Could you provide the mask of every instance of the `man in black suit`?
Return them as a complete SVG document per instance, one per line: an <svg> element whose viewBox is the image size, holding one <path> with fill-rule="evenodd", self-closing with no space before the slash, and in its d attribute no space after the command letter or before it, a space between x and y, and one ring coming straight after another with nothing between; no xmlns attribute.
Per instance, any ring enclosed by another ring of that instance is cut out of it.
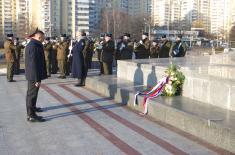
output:
<svg viewBox="0 0 235 155"><path fill-rule="evenodd" d="M28 44L25 49L25 70L26 78L28 82L28 87L26 99L27 116L27 120L31 122L42 122L46 120L42 118L43 117L37 115L36 112L41 112L42 110L41 108L37 108L36 105L37 98L39 89L40 88L41 80L43 80L47 78L46 65L45 60L44 51L42 43L44 40L44 34L41 30L37 30L30 36L31 40Z"/></svg>

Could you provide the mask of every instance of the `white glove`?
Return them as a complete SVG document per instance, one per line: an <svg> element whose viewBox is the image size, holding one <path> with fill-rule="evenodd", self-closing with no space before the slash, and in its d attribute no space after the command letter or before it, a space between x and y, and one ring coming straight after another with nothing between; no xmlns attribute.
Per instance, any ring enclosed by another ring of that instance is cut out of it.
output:
<svg viewBox="0 0 235 155"><path fill-rule="evenodd" d="M142 44L143 44L143 41L141 39L139 43Z"/></svg>
<svg viewBox="0 0 235 155"><path fill-rule="evenodd" d="M124 43L122 43L120 49L120 51L124 48L126 47Z"/></svg>
<svg viewBox="0 0 235 155"><path fill-rule="evenodd" d="M72 53L69 53L68 57L67 55L68 58L72 57Z"/></svg>
<svg viewBox="0 0 235 155"><path fill-rule="evenodd" d="M72 46L69 46L69 50L71 51L72 50Z"/></svg>

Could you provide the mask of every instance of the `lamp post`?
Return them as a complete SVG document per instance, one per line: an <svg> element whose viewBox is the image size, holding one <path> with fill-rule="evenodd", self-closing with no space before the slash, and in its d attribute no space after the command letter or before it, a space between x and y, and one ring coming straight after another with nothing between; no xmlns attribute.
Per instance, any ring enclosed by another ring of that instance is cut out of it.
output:
<svg viewBox="0 0 235 155"><path fill-rule="evenodd" d="M147 29L146 24L148 26L148 30L149 38L151 37L151 26L150 22L145 19L147 18L144 18L144 29L146 33Z"/></svg>

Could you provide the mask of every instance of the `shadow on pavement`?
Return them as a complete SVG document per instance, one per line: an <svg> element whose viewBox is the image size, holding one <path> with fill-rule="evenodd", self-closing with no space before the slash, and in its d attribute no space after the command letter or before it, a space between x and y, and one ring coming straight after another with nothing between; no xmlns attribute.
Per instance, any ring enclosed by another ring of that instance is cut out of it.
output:
<svg viewBox="0 0 235 155"><path fill-rule="evenodd" d="M72 103L64 105L59 105L47 107L42 108L43 111L56 110L56 109L67 108L74 106L86 104L89 104L93 102L101 102L111 100L111 98L109 97L105 98L104 98L92 100L83 101L74 103Z"/></svg>
<svg viewBox="0 0 235 155"><path fill-rule="evenodd" d="M78 109L75 111L61 113L53 115L43 117L47 120L45 121L48 121L59 118L70 116L74 115L78 115L82 114L96 111L105 110L115 108L121 107L126 105L120 104L115 103L113 104L102 106L100 106L99 109L95 108L79 109ZM73 103L72 105L74 105ZM66 107L68 107L67 105Z"/></svg>

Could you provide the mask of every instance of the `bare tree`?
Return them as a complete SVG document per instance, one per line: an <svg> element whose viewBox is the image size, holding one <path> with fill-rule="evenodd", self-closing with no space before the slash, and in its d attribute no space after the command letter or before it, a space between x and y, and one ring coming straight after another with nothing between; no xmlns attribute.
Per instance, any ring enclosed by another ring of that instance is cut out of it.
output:
<svg viewBox="0 0 235 155"><path fill-rule="evenodd" d="M132 39L133 38L139 39L141 35L144 30L144 25L146 21L144 21L144 19L147 20L149 19L145 16L133 16L129 15L125 12L121 11L117 9L111 8L107 8L102 10L102 14L101 17L102 17L100 29L101 32L109 32L113 33L114 38L116 38L126 32L130 33L132 35Z"/></svg>

